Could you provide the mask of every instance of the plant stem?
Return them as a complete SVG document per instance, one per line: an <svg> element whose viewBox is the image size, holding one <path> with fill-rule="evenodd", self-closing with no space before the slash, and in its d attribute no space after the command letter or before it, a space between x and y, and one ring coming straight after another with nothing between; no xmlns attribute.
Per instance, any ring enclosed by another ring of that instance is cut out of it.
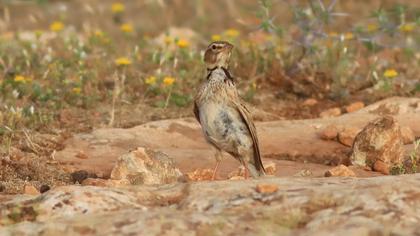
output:
<svg viewBox="0 0 420 236"><path fill-rule="evenodd" d="M164 109L166 109L169 103L169 99L170 99L172 92L172 85L169 91L165 102Z"/></svg>

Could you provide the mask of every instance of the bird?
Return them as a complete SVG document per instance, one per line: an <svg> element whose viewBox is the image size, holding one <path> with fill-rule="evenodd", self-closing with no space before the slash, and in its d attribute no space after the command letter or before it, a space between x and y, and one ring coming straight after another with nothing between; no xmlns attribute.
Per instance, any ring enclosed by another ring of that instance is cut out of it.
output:
<svg viewBox="0 0 420 236"><path fill-rule="evenodd" d="M265 170L262 162L256 129L250 112L239 95L233 78L229 70L229 63L232 51L234 47L231 43L224 41L215 41L208 46L204 54L204 62L207 68L206 79L199 88L194 100L194 113L195 117L200 124L206 141L215 148L216 165L213 170L212 177L214 181L219 166L222 159L222 151L227 152L242 164L245 170L244 176L247 180L250 174L254 179L265 175Z"/></svg>

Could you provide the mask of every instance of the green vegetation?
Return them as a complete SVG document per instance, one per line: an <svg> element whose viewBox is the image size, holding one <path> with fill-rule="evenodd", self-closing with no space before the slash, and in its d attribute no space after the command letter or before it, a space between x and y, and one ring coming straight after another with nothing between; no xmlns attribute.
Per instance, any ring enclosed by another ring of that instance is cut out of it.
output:
<svg viewBox="0 0 420 236"><path fill-rule="evenodd" d="M259 92L285 90L284 84L292 84L291 93L301 96L337 100L347 99L353 94L364 92L368 88L380 97L398 94L419 95L419 54L416 50L420 45L420 9L402 5L388 6L371 10L370 17L356 17L334 10L341 2L335 1L326 6L320 0L302 4L261 0L259 4L237 1L237 12L231 10L221 13L203 1L193 1L185 6L166 6L155 0L141 6L161 19L155 22L156 30L145 31L135 19L135 14L129 9L136 3L128 2L105 2L77 7L77 11L101 13L101 17L88 17L80 19L68 9L55 14L48 14L57 4L39 0L37 4L27 3L30 7L48 15L48 23L31 24L31 18L22 14L20 22L28 22L22 25L8 21L5 14L1 20L12 25L0 35L0 136L3 153L7 153L10 147L23 136L25 129L53 133L60 127L60 115L63 110L76 109L76 113L103 108L100 113L104 124L115 126L116 113L122 105L133 105L142 103L148 106L168 110L190 106L196 88L203 77L202 50L210 40L228 40L237 46L232 66L239 83L240 90L248 101L252 101ZM198 12L196 16L181 15L175 17L182 18L195 17L196 22L190 24L192 29L160 30L162 22L174 19L162 13L171 7L178 13L184 8ZM16 9L13 13L18 14L23 7L7 0L2 7L5 12ZM278 9L285 9L291 14L279 18ZM229 19L221 26L213 22L222 17ZM239 13L238 19L228 18ZM220 2L214 5L218 7L226 3Z"/></svg>

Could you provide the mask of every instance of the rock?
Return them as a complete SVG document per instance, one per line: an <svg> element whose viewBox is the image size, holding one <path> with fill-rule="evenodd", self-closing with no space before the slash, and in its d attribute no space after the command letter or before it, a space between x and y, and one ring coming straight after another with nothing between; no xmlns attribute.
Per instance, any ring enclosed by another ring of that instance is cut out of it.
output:
<svg viewBox="0 0 420 236"><path fill-rule="evenodd" d="M387 175L389 175L390 171L390 166L389 166L384 162L380 160L377 160L373 165L373 170L384 174Z"/></svg>
<svg viewBox="0 0 420 236"><path fill-rule="evenodd" d="M245 173L245 169L241 164L236 170L232 171L228 174L228 179L233 180L244 179ZM275 175L276 169L276 164L273 162L263 162L264 167L266 172L266 175Z"/></svg>
<svg viewBox="0 0 420 236"><path fill-rule="evenodd" d="M95 178L87 178L80 184L83 186L93 186L104 187L123 188L127 186L132 184L127 180L126 179L120 180L105 179Z"/></svg>
<svg viewBox="0 0 420 236"><path fill-rule="evenodd" d="M344 165L340 165L331 169L326 172L325 173L325 177L355 177L356 175L353 171L346 166Z"/></svg>
<svg viewBox="0 0 420 236"><path fill-rule="evenodd" d="M414 133L410 127L405 126L401 128L401 132L404 145L405 144L411 144L415 141L415 137Z"/></svg>
<svg viewBox="0 0 420 236"><path fill-rule="evenodd" d="M264 162L263 160L263 165L265 169L266 175L275 175L276 171L277 167L276 169L276 163L272 162Z"/></svg>
<svg viewBox="0 0 420 236"><path fill-rule="evenodd" d="M269 194L274 193L278 191L278 186L274 184L267 184L261 183L256 186L256 190L258 193Z"/></svg>
<svg viewBox="0 0 420 236"><path fill-rule="evenodd" d="M213 173L213 169L196 169L195 171L191 172L190 172L186 174L189 180L194 181L212 180Z"/></svg>
<svg viewBox="0 0 420 236"><path fill-rule="evenodd" d="M56 152L55 158L60 164L60 168L67 169L70 173L75 170L86 170L90 173L95 173L102 178L108 178L118 158L129 150L138 147L147 147L164 152L172 158L182 173L187 173L211 167L215 165L214 151L203 137L201 127L193 117L187 118L155 121L125 129L119 128L102 128L94 129L90 134L76 134L65 142L65 149ZM354 127L361 130L370 121L379 117L374 111L382 104L396 104L400 107L405 107L406 113L401 113L395 117L402 126L410 127L416 136L420 136L420 110L410 105L420 100L420 98L401 98L393 97L370 105L358 111L332 118L324 119L287 120L265 122L255 122L262 154L265 160L272 159L277 165L277 174L286 173L293 175L301 169L310 169L317 176L322 175L331 166L324 166L321 172L309 167L302 166L303 162L320 164L331 163L343 164L343 160L348 159L349 148L337 142L327 142L319 137L324 128L330 125L338 126L340 132L342 127ZM221 166L221 170L218 174L218 178L227 180L227 174L238 167L238 161L226 154ZM75 154L82 150L89 158L85 159L75 158ZM303 168L297 169L282 161L285 160L297 161L295 165ZM369 172L368 174L376 175L380 173Z"/></svg>
<svg viewBox="0 0 420 236"><path fill-rule="evenodd" d="M111 185L109 180L108 180L96 178L88 178L84 180L83 181L81 184L83 186L99 186L101 187L112 186L112 183Z"/></svg>
<svg viewBox="0 0 420 236"><path fill-rule="evenodd" d="M338 126L332 125L328 125L319 135L321 139L326 140L333 140L337 138L338 132L339 131L337 127Z"/></svg>
<svg viewBox="0 0 420 236"><path fill-rule="evenodd" d="M24 190L24 194L33 195L38 195L41 193L32 185L25 185Z"/></svg>
<svg viewBox="0 0 420 236"><path fill-rule="evenodd" d="M77 158L84 159L88 159L89 158L84 152L80 151L74 156Z"/></svg>
<svg viewBox="0 0 420 236"><path fill-rule="evenodd" d="M341 109L339 108L333 108L326 110L320 113L320 115L319 115L321 118L336 117L341 115Z"/></svg>
<svg viewBox="0 0 420 236"><path fill-rule="evenodd" d="M292 176L299 177L308 177L313 175L312 171L308 169L304 169L302 170Z"/></svg>
<svg viewBox="0 0 420 236"><path fill-rule="evenodd" d="M400 126L392 116L383 116L371 122L356 136L353 147L351 156L350 158L353 165L363 166L367 166L375 169L374 165L378 160L384 163L380 163L382 173L385 173L384 169L388 169L392 166L401 164L403 159L404 150Z"/></svg>
<svg viewBox="0 0 420 236"><path fill-rule="evenodd" d="M72 173L71 172L71 176L73 183L82 183L82 181L86 179L87 177L88 179L89 173L85 170L79 170L77 171L76 171Z"/></svg>
<svg viewBox="0 0 420 236"><path fill-rule="evenodd" d="M137 148L137 149L121 156L117 162L111 173L111 179L116 180L125 180L129 183L135 185L144 184L148 185L161 184L166 184L176 182L182 175L178 168L176 168L173 161L164 153L145 148Z"/></svg>
<svg viewBox="0 0 420 236"><path fill-rule="evenodd" d="M348 127L343 130L344 131L339 132L338 137L338 141L342 144L346 146L351 147L353 144L355 138L359 132L360 130L356 128L350 127Z"/></svg>
<svg viewBox="0 0 420 236"><path fill-rule="evenodd" d="M188 183L178 183L162 186L127 186L117 189L106 187L84 186L66 186L52 189L41 196L22 199L18 196L0 205L0 235L167 235L341 235L345 236L360 235L388 235L416 235L419 229L420 213L420 198L420 174L396 176L385 176L374 178L266 178L242 181L208 181ZM278 186L277 190L269 194L264 194L256 192L258 186Z"/></svg>
<svg viewBox="0 0 420 236"><path fill-rule="evenodd" d="M41 185L40 189L40 193L42 193L46 192L50 190L50 186L43 184L45 185Z"/></svg>
<svg viewBox="0 0 420 236"><path fill-rule="evenodd" d="M365 107L365 104L362 102L355 102L345 107L346 112L349 113L357 111Z"/></svg>
<svg viewBox="0 0 420 236"><path fill-rule="evenodd" d="M245 177L242 175L235 175L227 178L229 178L229 180L245 180Z"/></svg>
<svg viewBox="0 0 420 236"><path fill-rule="evenodd" d="M230 172L227 177L229 178L227 179L235 180L240 179L244 179L245 173L245 169L242 165L240 166L235 170Z"/></svg>
<svg viewBox="0 0 420 236"><path fill-rule="evenodd" d="M317 104L319 102L315 99L311 98L307 99L303 102L304 107L305 106L313 106Z"/></svg>

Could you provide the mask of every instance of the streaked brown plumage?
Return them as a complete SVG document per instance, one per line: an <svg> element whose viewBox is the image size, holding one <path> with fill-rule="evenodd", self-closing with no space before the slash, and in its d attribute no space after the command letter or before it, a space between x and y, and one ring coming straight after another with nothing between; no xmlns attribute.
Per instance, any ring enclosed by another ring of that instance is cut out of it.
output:
<svg viewBox="0 0 420 236"><path fill-rule="evenodd" d="M217 161L213 176L213 180L221 159L221 151L226 151L238 160L245 168L245 177L247 177L249 172L254 178L266 174L261 159L261 158L256 130L253 122L250 113L239 96L233 79L228 69L228 66L233 45L227 42L221 41L210 43L205 53L204 58L207 68L207 78L201 87L195 99L194 108L194 112L195 116L200 123L206 140L217 149L216 156Z"/></svg>

